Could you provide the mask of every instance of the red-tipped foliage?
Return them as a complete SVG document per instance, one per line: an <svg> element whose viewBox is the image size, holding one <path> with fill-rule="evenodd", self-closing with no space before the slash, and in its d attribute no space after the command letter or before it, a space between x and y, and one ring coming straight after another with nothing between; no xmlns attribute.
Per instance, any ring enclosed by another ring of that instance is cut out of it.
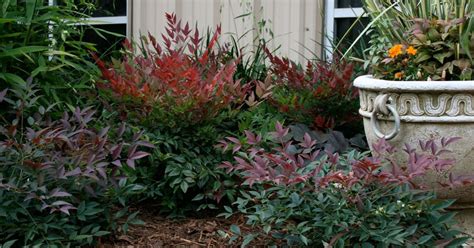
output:
<svg viewBox="0 0 474 248"><path fill-rule="evenodd" d="M332 63L321 61L314 62L308 61L305 69L286 58L282 58L272 55L270 51L266 49L266 53L271 63L271 71L275 78L277 86L274 91L271 101L281 112L286 113L295 121L310 124L318 128L332 128L351 121L357 117L357 91L353 88L352 84L354 65L336 58Z"/></svg>
<svg viewBox="0 0 474 248"><path fill-rule="evenodd" d="M125 48L125 55L121 60L111 65L106 65L96 58L104 80L100 87L110 90L119 103L125 104L124 111L142 114L148 117L156 113L159 120L165 124L176 123L183 123L192 124L207 120L217 115L221 110L230 106L238 107L244 102L249 86L233 80L237 61L231 61L225 64L213 58L219 53L218 41L221 30L219 26L207 42L201 37L197 28L193 33L187 22L183 27L174 14L166 14L167 22L166 34L162 34L163 48L151 34L142 40L145 45L141 47L142 55L138 53L128 42Z"/></svg>
<svg viewBox="0 0 474 248"><path fill-rule="evenodd" d="M245 179L245 183L251 185L255 183L292 184L302 182L307 182L315 187L325 187L331 184L337 184L345 188L349 188L355 184L369 185L378 184L407 184L414 188L422 188L426 187L418 179L431 171L438 173L449 173L449 169L456 163L454 159L444 157L445 154L450 152L446 147L459 138L442 139L439 145L434 140L420 141L421 153L407 145L403 152L407 154L408 159L405 164L398 164L393 157L398 151L385 140L381 140L373 145L374 151L374 156L365 158L361 160L349 161L351 167L342 171L339 155L316 149L316 141L306 134L302 142L297 142L287 138L288 130L278 123L273 134L274 140L271 144L261 144L261 138L257 139L255 134L246 130L246 135L250 142L243 142L231 137L227 138L219 144L226 150L234 147L233 152L241 151L240 155L234 157L235 163L226 162L221 165L228 173L233 171L237 172ZM457 176L450 174L448 184L444 181L442 185L449 186L465 185L474 182L474 176Z"/></svg>

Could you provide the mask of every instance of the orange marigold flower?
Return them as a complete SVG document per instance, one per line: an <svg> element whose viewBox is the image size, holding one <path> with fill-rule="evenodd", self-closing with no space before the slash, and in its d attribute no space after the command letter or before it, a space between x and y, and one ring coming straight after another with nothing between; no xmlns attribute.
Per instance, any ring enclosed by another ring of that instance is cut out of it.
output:
<svg viewBox="0 0 474 248"><path fill-rule="evenodd" d="M416 55L417 51L418 50L413 47L414 46L409 46L406 51L408 53L406 54L412 55Z"/></svg>
<svg viewBox="0 0 474 248"><path fill-rule="evenodd" d="M398 55L402 54L403 45L399 44L398 44L394 45L394 46L390 48L388 52L390 57L393 58L397 57Z"/></svg>
<svg viewBox="0 0 474 248"><path fill-rule="evenodd" d="M394 77L396 78L394 79L402 79L403 75L403 72L399 72L395 73Z"/></svg>

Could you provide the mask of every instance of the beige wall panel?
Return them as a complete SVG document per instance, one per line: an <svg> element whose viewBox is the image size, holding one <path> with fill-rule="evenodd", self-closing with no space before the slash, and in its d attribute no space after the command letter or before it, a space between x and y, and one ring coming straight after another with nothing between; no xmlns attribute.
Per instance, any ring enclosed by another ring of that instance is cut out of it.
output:
<svg viewBox="0 0 474 248"><path fill-rule="evenodd" d="M322 50L320 45L323 21L322 16L323 0L132 0L132 7L131 28L133 38L138 38L140 33L145 34L149 32L161 39L161 33L165 31L166 21L165 12L175 12L179 18L190 23L193 28L197 23L202 35L206 32L208 27L215 28L218 24L222 25L223 40L229 41L229 34L239 38L240 47L248 51L254 50L254 42L261 36L271 40L269 46L273 49L279 47L278 54L288 57L301 63L305 63L305 58L314 58L314 54L319 56ZM263 30L259 30L258 22L263 19L267 21ZM236 17L247 13L251 14L240 18ZM269 30L273 32L273 40L271 38Z"/></svg>
<svg viewBox="0 0 474 248"><path fill-rule="evenodd" d="M221 0L219 12L220 16L220 21L222 26L223 40L230 41L230 36L234 36L238 40L240 48L247 52L253 50L252 44L254 39L252 30L253 28L253 15L237 18L236 17L240 16L246 13L251 13L253 10L253 3L250 1L222 0Z"/></svg>
<svg viewBox="0 0 474 248"><path fill-rule="evenodd" d="M305 16L304 44L304 57L309 58L314 58L316 53L319 57L322 51L323 31L324 21L323 17L323 13L324 7L323 0L305 0L305 12L304 16Z"/></svg>
<svg viewBox="0 0 474 248"><path fill-rule="evenodd" d="M193 28L197 24L200 30L207 31L207 27L214 26L218 23L214 20L215 12L215 5L214 0L176 0L177 6L179 10L177 13L178 17L182 17L183 23L188 22Z"/></svg>

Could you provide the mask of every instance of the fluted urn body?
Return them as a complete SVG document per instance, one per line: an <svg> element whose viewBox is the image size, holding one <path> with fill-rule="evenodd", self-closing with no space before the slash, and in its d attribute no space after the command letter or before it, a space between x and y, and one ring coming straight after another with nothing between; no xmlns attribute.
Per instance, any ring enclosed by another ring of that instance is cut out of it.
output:
<svg viewBox="0 0 474 248"><path fill-rule="evenodd" d="M448 156L456 158L456 165L450 170L456 175L474 175L474 81L390 81L375 79L370 76L361 76L356 79L354 85L360 90L360 106L359 113L363 116L365 131L369 144L375 143L381 135L387 135L389 142L401 151L406 143L414 147L422 140L435 139L439 140L443 137L459 137L463 138L448 147L454 152ZM438 182L446 180L447 175L432 174L423 179L437 191L439 198L457 199L456 206L469 208L474 206L474 186L464 186L453 189L441 188ZM383 114L373 113L381 110L378 106L380 99L385 100L390 111ZM407 159L400 151L397 160L402 163ZM398 118L399 128L395 125Z"/></svg>

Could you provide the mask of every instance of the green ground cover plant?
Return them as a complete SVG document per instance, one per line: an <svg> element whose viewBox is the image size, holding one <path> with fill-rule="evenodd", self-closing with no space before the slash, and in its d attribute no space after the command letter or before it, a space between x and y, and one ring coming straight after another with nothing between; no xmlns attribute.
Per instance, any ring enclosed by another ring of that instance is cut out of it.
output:
<svg viewBox="0 0 474 248"><path fill-rule="evenodd" d="M292 136L290 130L277 123L275 131L265 137L247 131L245 142L236 143L232 137L222 142L224 150L230 150L235 154L233 162L226 162L221 165L228 173L234 172L242 178L242 189L235 202L222 215L228 217L236 213L245 214L248 224L263 227L261 234L271 235L275 238L286 240L289 246L334 247L352 246L357 247L401 247L412 246L431 247L435 245L456 246L469 239L450 226L453 222L454 213L445 210L453 201L436 200L432 192L422 190L424 186L415 179L431 171L442 173L448 171L454 164L454 160L441 156L448 151L448 145L459 138L443 139L439 143L432 140L421 142L419 151L407 145L404 151L409 158L406 165L395 164L390 158L397 151L383 140L373 145L375 152L373 156L354 151L341 155L323 150L308 132L299 140ZM470 183L474 180L471 176L451 176L451 186ZM252 233L242 237L244 244L249 244L259 233ZM238 227L233 225L230 240L236 240L240 234Z"/></svg>

